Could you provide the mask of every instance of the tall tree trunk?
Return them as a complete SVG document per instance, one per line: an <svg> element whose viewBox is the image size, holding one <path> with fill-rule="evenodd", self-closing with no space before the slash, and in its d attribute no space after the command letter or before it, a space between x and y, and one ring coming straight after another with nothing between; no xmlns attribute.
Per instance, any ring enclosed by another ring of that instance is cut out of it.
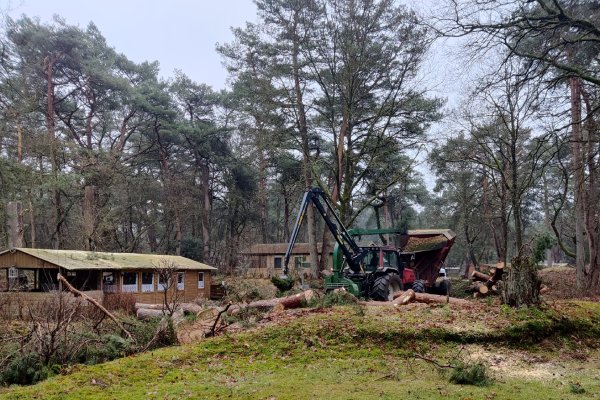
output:
<svg viewBox="0 0 600 400"><path fill-rule="evenodd" d="M485 218L488 222L493 238L495 251L499 262L506 262L506 230L504 226L505 212L504 203L501 195L501 216L499 217L492 215L489 199L489 181L487 175L484 175L482 182L483 192L483 213Z"/></svg>
<svg viewBox="0 0 600 400"><path fill-rule="evenodd" d="M46 81L47 86L46 122L49 151L49 156L51 164L51 172L55 186L58 179L58 162L55 132L55 99L54 72L54 66L59 57L54 55L46 57L44 61L45 65ZM62 231L61 227L64 219L60 191L56 186L52 193L54 209L54 231L52 235L53 248L58 249L63 247Z"/></svg>
<svg viewBox="0 0 600 400"><path fill-rule="evenodd" d="M290 230L290 203L287 191L284 185L282 185L282 192L284 204L284 225L283 229L284 235L284 241L288 241L289 240L291 235Z"/></svg>
<svg viewBox="0 0 600 400"><path fill-rule="evenodd" d="M293 29L294 35L292 57L292 64L294 80L294 88L296 104L296 108L298 115L298 126L301 138L303 157L303 170L305 187L307 190L311 188L313 183L312 174L312 168L309 145L307 121L305 106L303 102L303 94L300 82L300 68L298 59L300 38L297 32L299 13L297 9L294 13L294 20ZM309 204L307 211L307 224L309 248L309 258L312 274L316 276L318 273L318 253L316 235L316 229L313 205Z"/></svg>
<svg viewBox="0 0 600 400"><path fill-rule="evenodd" d="M573 156L572 169L575 177L574 184L575 210L576 250L576 270L577 288L582 289L587 288L585 265L585 221L584 194L585 188L584 168L581 145L582 140L581 123L581 83L579 77L572 77L569 81L570 86L571 104L572 152Z"/></svg>
<svg viewBox="0 0 600 400"><path fill-rule="evenodd" d="M162 171L169 204L175 220L173 221L175 232L175 254L179 256L181 252L182 228L179 206L177 199L177 194L174 187L173 178L170 169L166 149L163 144L158 126L156 123L155 128L155 131L159 148L159 158Z"/></svg>
<svg viewBox="0 0 600 400"><path fill-rule="evenodd" d="M8 244L8 248L19 248L24 247L24 239L23 216L22 203L19 201L12 201L8 203L6 208L7 218Z"/></svg>
<svg viewBox="0 0 600 400"><path fill-rule="evenodd" d="M17 159L18 163L21 163L23 158L23 131L21 126L19 122L17 120L17 126L16 124L17 130Z"/></svg>
<svg viewBox="0 0 600 400"><path fill-rule="evenodd" d="M31 190L28 190L28 199L30 231L30 247L32 248L36 248L37 246L36 234L35 215L31 194Z"/></svg>
<svg viewBox="0 0 600 400"><path fill-rule="evenodd" d="M259 199L260 219L260 230L262 243L268 243L267 226L267 182L266 175L267 163L264 149L262 148L262 144L259 139L259 180L258 195Z"/></svg>
<svg viewBox="0 0 600 400"><path fill-rule="evenodd" d="M600 136L593 109L588 93L581 86L581 93L584 100L586 111L586 121L585 125L587 132L587 139L585 143L586 149L586 160L587 172L586 189L584 201L585 207L584 219L586 232L588 241L589 259L589 263L587 267L587 288L596 291L600 291L600 195L600 183L597 176L600 161L596 161L600 147Z"/></svg>
<svg viewBox="0 0 600 400"><path fill-rule="evenodd" d="M211 207L210 186L209 188L210 180L210 171L208 161L205 161L200 164L202 185L201 186L202 200L202 205L201 223L203 247L203 262L209 260L211 256L210 237L210 221Z"/></svg>
<svg viewBox="0 0 600 400"><path fill-rule="evenodd" d="M515 229L515 244L517 257L521 257L523 248L521 208L521 205L519 193L518 173L517 154L517 144L518 132L515 131L513 126L511 133L510 153L511 157L510 173L510 187L511 203L513 214L513 218Z"/></svg>
<svg viewBox="0 0 600 400"><path fill-rule="evenodd" d="M84 187L83 210L83 220L85 240L85 249L93 252L96 248L95 234L96 209L95 211L96 186L92 185L88 185Z"/></svg>

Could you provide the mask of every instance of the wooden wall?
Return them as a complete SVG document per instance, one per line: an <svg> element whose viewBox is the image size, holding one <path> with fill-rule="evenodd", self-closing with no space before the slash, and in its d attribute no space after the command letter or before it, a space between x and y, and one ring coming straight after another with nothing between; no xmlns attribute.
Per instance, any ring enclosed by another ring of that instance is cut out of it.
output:
<svg viewBox="0 0 600 400"><path fill-rule="evenodd" d="M49 263L41 259L37 258L25 253L19 251L15 251L6 253L0 257L0 268L8 268L13 267L27 269L55 269L59 267L53 263Z"/></svg>
<svg viewBox="0 0 600 400"><path fill-rule="evenodd" d="M245 273L246 277L259 278L269 278L283 274L283 260L284 256L279 254L262 254L260 255L251 255L247 256L250 261L250 266ZM290 269L295 269L295 257L304 256L307 262L310 255L306 254L295 254L291 256L289 265ZM282 268L275 268L275 257L281 257ZM329 255L325 265L329 268L332 266L332 255ZM302 271L307 273L311 270L307 268L302 268Z"/></svg>
<svg viewBox="0 0 600 400"><path fill-rule="evenodd" d="M210 271L191 271L185 271L184 282L184 291L178 291L178 301L183 302L192 302L197 299L204 298L208 299L210 296L210 292L211 276ZM155 273L154 280L154 292L141 292L141 274L142 270L136 271L120 271L123 272L138 272L138 292L130 292L135 295L137 302L151 304L163 304L164 292L157 290L158 286L158 277ZM204 289L198 289L198 272L204 272ZM117 280L119 287L121 287L121 279L120 276ZM173 298L173 293L168 293L168 297L169 299ZM174 287L171 291L176 289Z"/></svg>

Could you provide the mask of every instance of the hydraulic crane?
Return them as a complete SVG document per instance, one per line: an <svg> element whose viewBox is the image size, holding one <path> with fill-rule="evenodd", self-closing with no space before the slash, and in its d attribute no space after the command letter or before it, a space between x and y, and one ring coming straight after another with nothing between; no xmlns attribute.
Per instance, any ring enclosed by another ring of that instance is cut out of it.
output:
<svg viewBox="0 0 600 400"><path fill-rule="evenodd" d="M435 288L435 281L445 258L454 241L455 234L449 230L433 230L407 231L400 229L347 230L336 213L331 203L320 188L312 188L305 192L302 200L284 259L284 274L288 275L290 258L309 205L313 205L336 241L333 252L332 274L325 278L324 286L327 291L343 287L354 295L377 300L390 300L394 292L399 291L406 287L411 287L420 293L428 288ZM354 238L356 237L396 235L404 248L411 238L442 238L433 246L417 251L402 251L398 247L387 245L380 246L373 243L361 247Z"/></svg>

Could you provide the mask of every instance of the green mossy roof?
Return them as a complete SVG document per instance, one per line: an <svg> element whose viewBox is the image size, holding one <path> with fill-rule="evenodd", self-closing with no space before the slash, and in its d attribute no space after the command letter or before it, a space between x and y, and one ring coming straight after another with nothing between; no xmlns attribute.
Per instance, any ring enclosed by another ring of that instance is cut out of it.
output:
<svg viewBox="0 0 600 400"><path fill-rule="evenodd" d="M149 254L96 252L88 251L17 248L0 253L0 256L11 251L19 251L56 265L67 270L118 270L141 269L155 268L173 264L179 269L184 270L216 270L216 268L207 265L181 256Z"/></svg>

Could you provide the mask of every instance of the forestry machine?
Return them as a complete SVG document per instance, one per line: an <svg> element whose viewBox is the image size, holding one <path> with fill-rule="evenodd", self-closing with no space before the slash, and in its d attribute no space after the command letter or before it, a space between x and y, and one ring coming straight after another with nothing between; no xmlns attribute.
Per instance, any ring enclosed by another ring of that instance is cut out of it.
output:
<svg viewBox="0 0 600 400"><path fill-rule="evenodd" d="M328 291L343 287L353 295L376 300L391 300L394 292L413 287L416 293L426 291L446 294L449 290L449 281L444 277L440 277L440 270L455 238L455 233L448 229L409 230L393 229L347 230L335 212L332 205L320 188L313 188L305 192L284 259L284 275L288 275L290 258L308 206L312 203L336 241L333 252L333 264L331 274L324 279L324 288ZM362 240L366 237L372 237L360 246L355 239Z"/></svg>

